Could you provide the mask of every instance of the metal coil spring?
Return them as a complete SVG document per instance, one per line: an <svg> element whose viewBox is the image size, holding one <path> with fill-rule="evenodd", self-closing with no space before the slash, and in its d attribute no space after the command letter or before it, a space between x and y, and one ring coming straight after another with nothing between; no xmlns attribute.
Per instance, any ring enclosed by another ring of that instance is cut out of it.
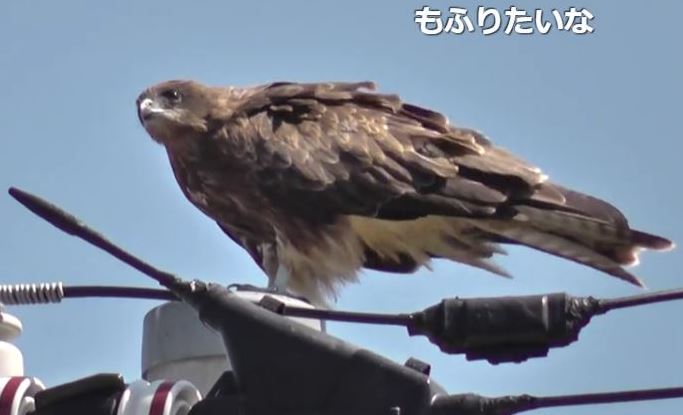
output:
<svg viewBox="0 0 683 415"><path fill-rule="evenodd" d="M52 283L22 284L14 284L0 285L0 303L7 305L20 305L35 304L58 303L64 298L63 282L54 282Z"/></svg>

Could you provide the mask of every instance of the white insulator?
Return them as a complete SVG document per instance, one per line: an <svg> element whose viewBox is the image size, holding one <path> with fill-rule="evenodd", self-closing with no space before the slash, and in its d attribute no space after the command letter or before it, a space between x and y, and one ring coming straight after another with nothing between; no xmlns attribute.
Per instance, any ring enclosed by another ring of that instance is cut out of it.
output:
<svg viewBox="0 0 683 415"><path fill-rule="evenodd" d="M0 414L5 415L25 415L34 411L35 407L34 397L36 393L45 389L43 385L38 379L23 377L0 377Z"/></svg>
<svg viewBox="0 0 683 415"><path fill-rule="evenodd" d="M141 362L142 378L151 381L163 379L174 380L188 380L197 387L202 394L206 394L221 374L229 368L224 346L222 340L218 334L207 327L200 321L195 310L190 306L181 302L169 302L156 307L149 312L144 318Z"/></svg>
<svg viewBox="0 0 683 415"><path fill-rule="evenodd" d="M180 381L167 381L161 380L150 383L144 380L140 380L130 384L121 397L116 415L187 415L193 406L201 400L201 394L190 382L182 380Z"/></svg>
<svg viewBox="0 0 683 415"><path fill-rule="evenodd" d="M24 376L23 356L20 350L10 342L20 334L22 330L22 325L20 321L12 315L5 312L0 303L0 377L5 377Z"/></svg>

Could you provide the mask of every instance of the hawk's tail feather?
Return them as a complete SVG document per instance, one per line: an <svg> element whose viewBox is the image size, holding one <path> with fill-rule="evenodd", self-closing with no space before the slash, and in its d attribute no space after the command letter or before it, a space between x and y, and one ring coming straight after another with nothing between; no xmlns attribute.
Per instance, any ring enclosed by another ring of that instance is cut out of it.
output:
<svg viewBox="0 0 683 415"><path fill-rule="evenodd" d="M638 253L643 249L662 250L672 249L673 245L671 241L661 237L640 231L630 229L626 223L611 223L599 218L563 211L537 208L526 206L519 206L519 214L510 220L484 220L471 222L490 234L491 240L503 243L521 244L550 254L583 264L639 286L643 286L642 281L623 267L638 265Z"/></svg>
<svg viewBox="0 0 683 415"><path fill-rule="evenodd" d="M640 247L657 251L668 251L675 248L675 243L668 239L652 234L636 230L631 230L631 239L634 244Z"/></svg>
<svg viewBox="0 0 683 415"><path fill-rule="evenodd" d="M588 266L638 286L644 287L643 283L638 277L627 271L615 260L573 240L567 238L542 231L521 224L517 226L482 226L484 230L491 233L491 238L497 242L522 245Z"/></svg>
<svg viewBox="0 0 683 415"><path fill-rule="evenodd" d="M629 267L635 266L639 264L639 254L642 250L665 251L673 249L675 245L672 241L659 236L635 230L630 230L630 237L629 244L624 246L618 246L608 251L608 256L612 258L621 265Z"/></svg>

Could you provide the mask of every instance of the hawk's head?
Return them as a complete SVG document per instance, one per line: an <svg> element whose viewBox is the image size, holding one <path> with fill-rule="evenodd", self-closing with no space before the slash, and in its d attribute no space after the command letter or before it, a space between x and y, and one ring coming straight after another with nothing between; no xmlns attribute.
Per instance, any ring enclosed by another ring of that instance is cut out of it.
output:
<svg viewBox="0 0 683 415"><path fill-rule="evenodd" d="M205 133L208 128L208 124L211 113L216 103L216 90L193 81L173 80L164 82L153 86L145 90L138 98L136 102L139 120L153 139L165 145L184 140L188 140L197 134Z"/></svg>

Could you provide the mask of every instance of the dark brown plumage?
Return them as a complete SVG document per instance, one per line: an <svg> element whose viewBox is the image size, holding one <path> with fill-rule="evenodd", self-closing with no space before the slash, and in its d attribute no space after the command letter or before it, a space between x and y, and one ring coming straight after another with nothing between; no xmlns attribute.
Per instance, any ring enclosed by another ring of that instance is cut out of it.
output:
<svg viewBox="0 0 683 415"><path fill-rule="evenodd" d="M630 229L624 216L608 203L548 182L540 170L493 144L477 131L452 126L442 114L402 102L397 96L375 93L372 82L303 84L282 82L250 88L208 87L192 81L170 81L148 88L138 99L139 118L150 135L165 147L178 183L189 200L220 225L229 236L247 250L273 281L283 276L287 287L321 302L341 283L355 279L361 267L397 272L412 272L434 257L447 258L507 275L487 259L502 251L496 243L522 244L587 265L637 285L640 281L622 267L636 263L639 248L662 250L673 246L667 239Z"/></svg>

